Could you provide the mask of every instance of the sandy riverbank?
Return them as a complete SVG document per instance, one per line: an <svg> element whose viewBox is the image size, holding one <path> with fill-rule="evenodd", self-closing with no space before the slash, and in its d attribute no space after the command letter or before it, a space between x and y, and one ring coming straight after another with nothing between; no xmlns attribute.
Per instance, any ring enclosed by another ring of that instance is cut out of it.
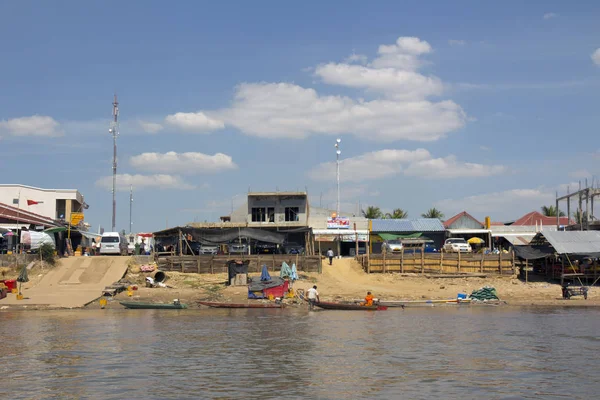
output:
<svg viewBox="0 0 600 400"><path fill-rule="evenodd" d="M561 298L561 290L558 284L546 282L526 282L510 277L464 278L430 278L414 274L366 274L352 258L335 259L333 266L323 263L323 273L300 273L301 279L294 284L295 289L306 289L317 284L321 299L333 301L361 299L369 290L380 300L404 300L447 299L456 298L458 293L468 293L485 286L495 287L503 304L521 306L525 305L544 306L600 306L600 288L591 288L587 301L580 297L566 301ZM197 300L205 300L227 302L248 302L246 287L228 287L224 284L227 279L226 274L202 275L167 272L169 288L145 288L145 277L151 274L129 272L124 278L138 286L138 290L134 291L133 300L163 303L170 303L175 297L195 309ZM48 268L35 267L30 274L31 281L24 285L24 294L39 281ZM125 291L110 300L107 308L122 308L118 301L130 300ZM4 279L16 278L18 272L5 273ZM86 308L100 308L98 301L89 304ZM28 309L43 309L48 307L40 306L32 306Z"/></svg>

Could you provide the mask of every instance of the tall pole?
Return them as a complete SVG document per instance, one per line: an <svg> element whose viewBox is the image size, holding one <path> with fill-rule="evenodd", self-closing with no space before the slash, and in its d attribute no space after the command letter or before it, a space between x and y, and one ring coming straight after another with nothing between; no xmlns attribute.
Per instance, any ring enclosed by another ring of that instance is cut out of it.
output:
<svg viewBox="0 0 600 400"><path fill-rule="evenodd" d="M337 191L337 195L336 214L336 218L339 218L340 214L340 174L339 161L339 157L341 153L340 146L341 139L337 138L336 141L335 145L336 151L336 169Z"/></svg>
<svg viewBox="0 0 600 400"><path fill-rule="evenodd" d="M119 134L118 125L118 118L119 112L117 96L115 93L113 104L113 120L110 127L109 132L113 137L113 164L112 168L113 172L112 191L112 231L114 232L116 229L116 185L117 163L117 148L116 139Z"/></svg>
<svg viewBox="0 0 600 400"><path fill-rule="evenodd" d="M130 199L129 216L130 224L129 222L130 228L130 235L132 232L132 210L133 198L132 185L130 185Z"/></svg>

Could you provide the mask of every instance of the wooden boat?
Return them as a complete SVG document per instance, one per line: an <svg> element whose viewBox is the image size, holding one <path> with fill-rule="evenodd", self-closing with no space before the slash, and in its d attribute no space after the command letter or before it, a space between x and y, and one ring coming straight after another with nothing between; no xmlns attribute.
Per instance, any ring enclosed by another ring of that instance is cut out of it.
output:
<svg viewBox="0 0 600 400"><path fill-rule="evenodd" d="M187 305L177 301L172 303L167 304L155 303L140 302L132 301L121 301L120 304L129 309L187 309Z"/></svg>
<svg viewBox="0 0 600 400"><path fill-rule="evenodd" d="M355 310L372 311L387 310L387 306L380 305L366 306L362 306L358 304L352 303L323 302L322 301L314 304L316 306L323 309L336 310Z"/></svg>
<svg viewBox="0 0 600 400"><path fill-rule="evenodd" d="M217 308L285 308L283 303L278 304L274 303L222 303L216 302L198 301L198 304L210 307Z"/></svg>
<svg viewBox="0 0 600 400"><path fill-rule="evenodd" d="M472 299L454 299L442 300L434 299L432 300L421 300L399 301L380 301L379 304L389 307L417 307L428 306L449 305L470 304Z"/></svg>

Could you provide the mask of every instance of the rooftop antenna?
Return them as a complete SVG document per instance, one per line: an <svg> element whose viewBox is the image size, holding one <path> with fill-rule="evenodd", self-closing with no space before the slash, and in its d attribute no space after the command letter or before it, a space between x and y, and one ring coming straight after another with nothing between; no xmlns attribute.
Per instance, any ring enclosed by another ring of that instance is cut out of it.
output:
<svg viewBox="0 0 600 400"><path fill-rule="evenodd" d="M118 118L119 112L117 96L115 93L113 104L113 120L110 125L109 132L113 137L113 162L112 169L113 173L112 188L112 231L114 232L116 228L116 201L115 197L116 187L117 161L117 148L116 139L119 134L118 123Z"/></svg>

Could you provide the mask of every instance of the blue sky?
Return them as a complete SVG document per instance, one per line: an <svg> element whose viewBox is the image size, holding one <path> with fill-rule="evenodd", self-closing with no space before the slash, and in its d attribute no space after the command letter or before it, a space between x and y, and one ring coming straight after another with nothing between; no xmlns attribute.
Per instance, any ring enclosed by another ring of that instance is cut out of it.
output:
<svg viewBox="0 0 600 400"><path fill-rule="evenodd" d="M156 230L192 221L214 221L240 204L246 191L308 190L312 204L335 207L335 138L341 137L342 210L355 213L359 204L404 209L414 218L434 205L449 216L464 209L479 217L490 215L493 220L508 220L553 202L556 191L563 193L583 179L597 179L600 156L598 143L600 76L600 3L589 1L570 4L562 1L449 2L395 1L363 2L176 2L63 2L0 1L0 48L0 164L5 172L3 182L45 187L78 188L91 206L85 216L94 229L110 226L112 139L108 132L114 91L120 98L120 122L117 212L118 229L129 228L129 185L134 184L134 231Z"/></svg>

